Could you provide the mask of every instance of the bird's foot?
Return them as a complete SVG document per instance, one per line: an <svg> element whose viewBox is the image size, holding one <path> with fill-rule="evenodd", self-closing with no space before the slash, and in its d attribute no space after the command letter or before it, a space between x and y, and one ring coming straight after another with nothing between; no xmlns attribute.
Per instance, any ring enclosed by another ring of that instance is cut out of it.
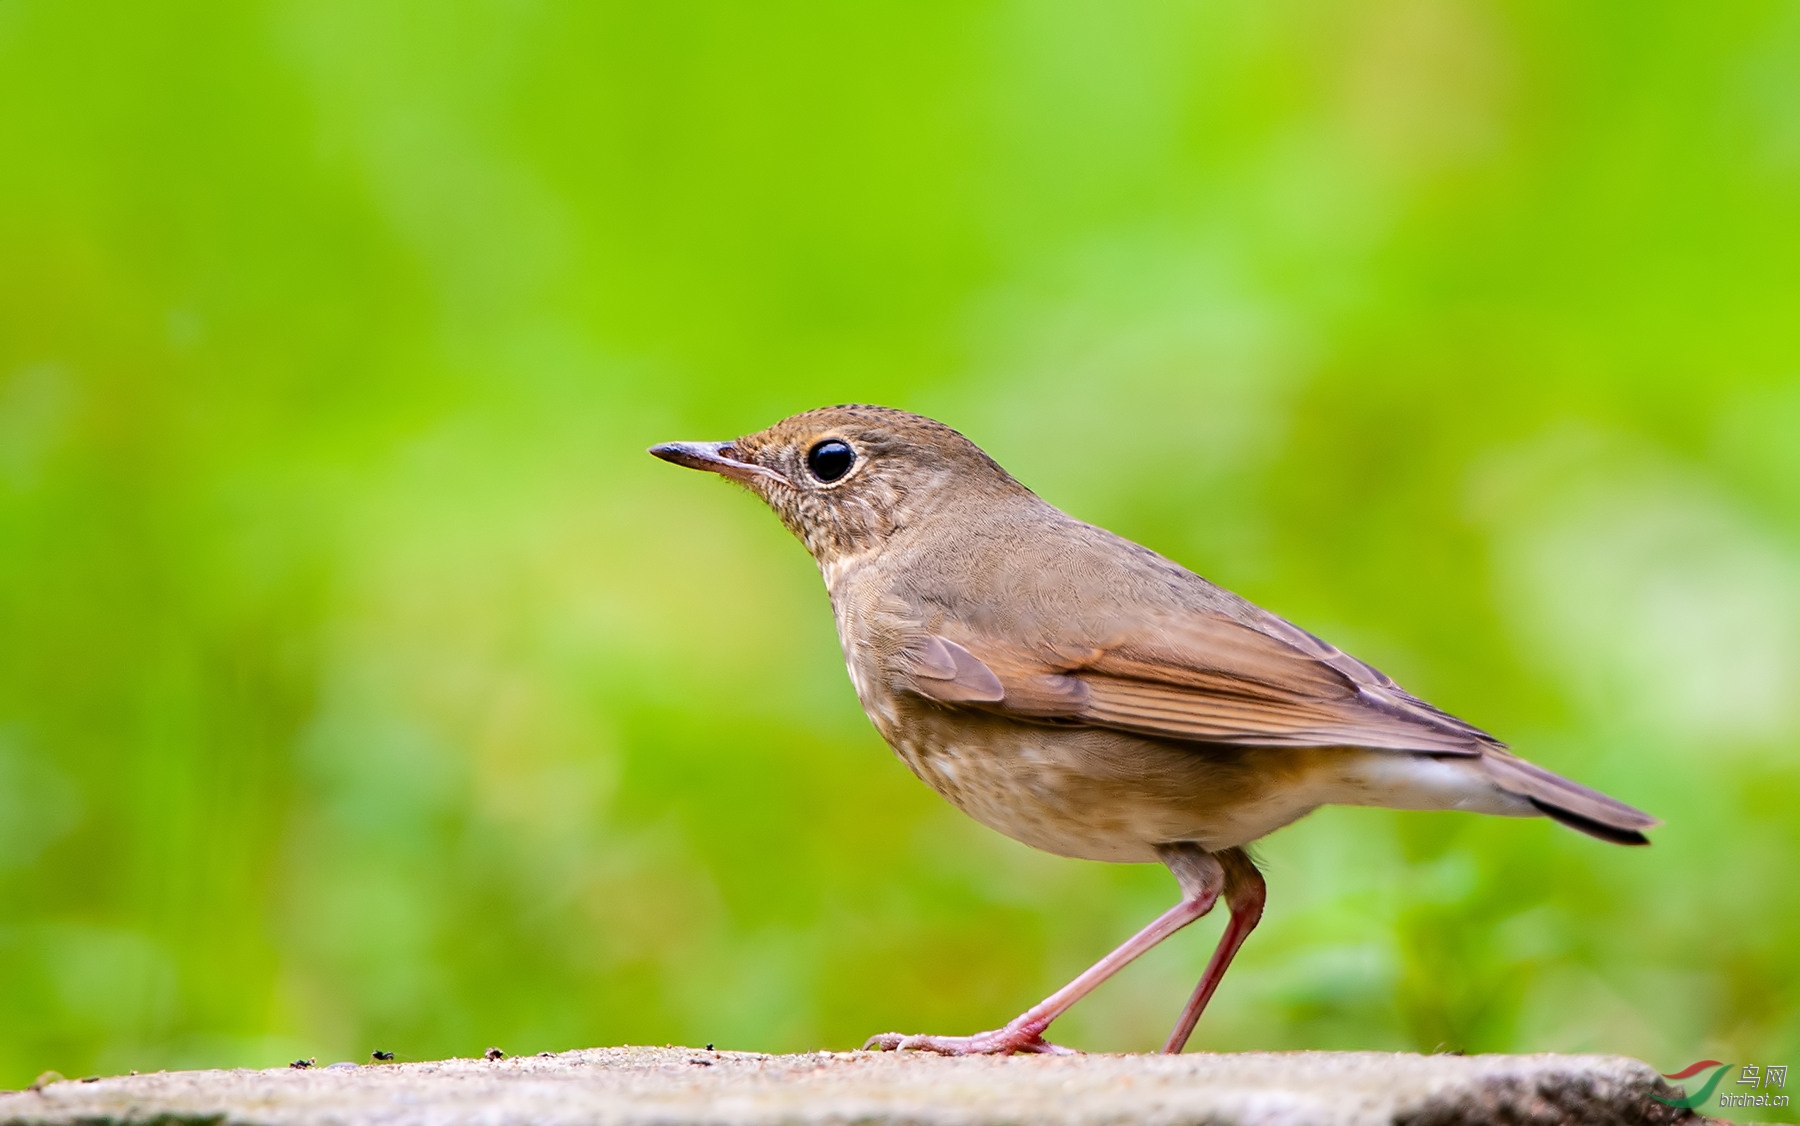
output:
<svg viewBox="0 0 1800 1126"><path fill-rule="evenodd" d="M1005 1028L963 1036L910 1035L897 1033L885 1033L870 1038L864 1045L864 1050L881 1051L920 1051L952 1056L977 1055L1044 1054L1081 1054L1076 1050L1043 1040L1041 1027L1009 1025Z"/></svg>

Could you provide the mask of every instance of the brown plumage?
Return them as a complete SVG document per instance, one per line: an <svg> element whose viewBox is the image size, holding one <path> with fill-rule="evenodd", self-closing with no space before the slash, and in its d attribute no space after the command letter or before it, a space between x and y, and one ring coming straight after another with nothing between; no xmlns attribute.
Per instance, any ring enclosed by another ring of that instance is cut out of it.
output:
<svg viewBox="0 0 1800 1126"><path fill-rule="evenodd" d="M968 1037L883 1035L872 1046L955 1052L1059 1051L1041 1037L1050 1021L1130 959L1226 898L1233 920L1167 1046L1178 1052L1233 955L1262 912L1263 884L1241 847L1327 803L1547 816L1606 841L1641 845L1654 818L1516 757L1492 736L1412 696L1381 672L1144 547L1068 516L1033 494L960 433L930 419L885 408L850 406L809 411L729 443L671 443L650 451L661 458L735 479L760 496L807 547L825 575L851 680L869 718L913 773L978 821L1028 844L1063 855L1110 861L1162 861L1183 886L1182 902L1070 985L1001 1029Z"/></svg>

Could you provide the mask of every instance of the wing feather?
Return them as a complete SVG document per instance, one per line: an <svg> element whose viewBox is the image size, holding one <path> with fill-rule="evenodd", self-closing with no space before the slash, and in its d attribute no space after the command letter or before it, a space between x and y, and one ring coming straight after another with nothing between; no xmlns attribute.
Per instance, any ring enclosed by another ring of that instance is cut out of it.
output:
<svg viewBox="0 0 1800 1126"><path fill-rule="evenodd" d="M1410 696L1382 673L1262 610L1249 623L1216 611L1188 611L1134 628L1120 629L1101 642L1062 638L1033 648L983 635L961 623L940 620L938 633L914 629L903 651L901 686L943 705L976 707L1028 720L1082 723L1171 740L1265 746L1344 746L1468 755L1502 745L1485 733Z"/></svg>

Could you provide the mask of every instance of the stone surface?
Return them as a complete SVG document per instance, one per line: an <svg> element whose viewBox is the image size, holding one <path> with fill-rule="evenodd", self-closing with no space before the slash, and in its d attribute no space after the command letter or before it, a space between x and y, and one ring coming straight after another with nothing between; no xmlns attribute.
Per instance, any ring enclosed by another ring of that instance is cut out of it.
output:
<svg viewBox="0 0 1800 1126"><path fill-rule="evenodd" d="M393 1124L651 1124L896 1123L959 1126L994 1123L1073 1124L1261 1124L1660 1123L1698 1120L1649 1099L1651 1091L1670 1096L1649 1065L1611 1056L1426 1056L1374 1053L1277 1053L983 1058L951 1059L913 1054L837 1053L779 1056L673 1048L617 1048L530 1057L289 1069L177 1072L47 1084L37 1089L0 1095L0 1122L56 1124L142 1123Z"/></svg>

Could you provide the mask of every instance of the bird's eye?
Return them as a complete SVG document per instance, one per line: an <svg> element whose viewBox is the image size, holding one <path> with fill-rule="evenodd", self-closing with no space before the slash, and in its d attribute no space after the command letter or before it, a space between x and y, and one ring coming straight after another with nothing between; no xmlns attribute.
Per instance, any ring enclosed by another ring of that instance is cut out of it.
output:
<svg viewBox="0 0 1800 1126"><path fill-rule="evenodd" d="M812 474L822 482L832 482L844 476L854 464L855 456L849 445L842 441L833 439L819 442L807 454L807 464Z"/></svg>

